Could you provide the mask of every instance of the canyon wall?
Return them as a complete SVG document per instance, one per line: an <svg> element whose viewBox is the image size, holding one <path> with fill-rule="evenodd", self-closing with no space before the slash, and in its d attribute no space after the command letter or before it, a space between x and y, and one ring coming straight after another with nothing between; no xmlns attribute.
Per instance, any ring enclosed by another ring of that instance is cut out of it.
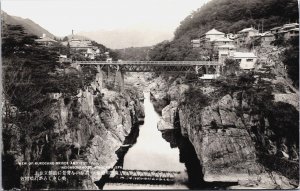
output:
<svg viewBox="0 0 300 191"><path fill-rule="evenodd" d="M251 187L262 188L293 188L298 185L297 169L300 169L297 162L289 161L289 171L293 173L286 173L288 168L281 168L281 171L268 168L259 159L268 157L274 158L276 150L280 150L281 140L285 139L289 151L296 145L298 140L283 134L279 135L279 131L273 126L280 125L273 121L272 117L260 111L254 101L255 97L249 91L243 90L239 90L229 91L212 83L204 83L200 84L182 82L183 76L176 79L159 77L155 81L152 85L151 89L152 101L156 102L155 106L162 115L160 122L158 124L158 129L163 130L179 128L182 135L188 137L194 148L202 168L203 180L207 182L235 182L239 184L238 188L247 188ZM297 107L287 104L294 112L298 112ZM296 94L290 93L286 96L297 96ZM272 98L265 97L265 102ZM277 93L273 88L273 93ZM275 104L276 100L271 102Z"/></svg>
<svg viewBox="0 0 300 191"><path fill-rule="evenodd" d="M87 86L77 91L77 95L73 96L57 93L48 95L51 99L51 107L47 109L47 116L51 122L49 129L40 130L38 134L31 137L27 137L26 146L21 135L21 127L14 124L14 128L10 128L6 134L11 135L10 144L5 147L7 155L3 156L9 164L8 158L11 158L10 162L14 162L9 170L17 171L18 176L15 177L15 187L18 187L17 182L21 184L23 188L55 188L98 189L95 183L111 168L115 165L118 159L116 152L122 145L126 137L134 126L138 125L138 119L144 117L143 109L139 101L137 89L130 89L119 92L120 88L114 84L124 83L117 81L113 73L107 73L99 70L93 82ZM56 181L41 181L37 182L33 181L20 181L20 176L29 176L40 170L58 170L59 166L23 166L15 165L25 161L30 162L42 161L51 162L73 162L66 166L77 166L75 162L81 162L90 168L85 175L67 176L67 180L62 182ZM5 171L7 177L9 172Z"/></svg>

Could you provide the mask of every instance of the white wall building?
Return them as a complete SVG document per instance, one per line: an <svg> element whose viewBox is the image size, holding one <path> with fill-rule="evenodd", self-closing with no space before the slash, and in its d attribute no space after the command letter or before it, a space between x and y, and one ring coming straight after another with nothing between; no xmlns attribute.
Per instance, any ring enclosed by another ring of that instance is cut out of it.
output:
<svg viewBox="0 0 300 191"><path fill-rule="evenodd" d="M201 37L201 42L204 41L204 42L207 41L213 41L220 38L225 37L225 33L219 31L213 28L214 29L212 29L203 35Z"/></svg>
<svg viewBox="0 0 300 191"><path fill-rule="evenodd" d="M254 69L255 65L257 61L257 56L253 55L255 54L251 52L234 52L231 58L240 62L240 68L244 70L249 70Z"/></svg>
<svg viewBox="0 0 300 191"><path fill-rule="evenodd" d="M225 59L231 56L233 56L233 54L236 50L236 47L234 45L230 44L226 45L223 45L218 47L218 57L219 63L224 64Z"/></svg>
<svg viewBox="0 0 300 191"><path fill-rule="evenodd" d="M251 27L252 28L246 28L238 32L238 37L236 39L237 42L236 42L239 46L247 44L252 39L250 38L259 34L259 31Z"/></svg>

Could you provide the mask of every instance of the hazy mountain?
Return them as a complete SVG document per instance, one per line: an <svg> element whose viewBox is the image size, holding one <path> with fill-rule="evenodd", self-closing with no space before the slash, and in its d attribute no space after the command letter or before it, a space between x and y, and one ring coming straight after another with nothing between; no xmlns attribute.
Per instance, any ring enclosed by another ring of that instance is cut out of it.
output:
<svg viewBox="0 0 300 191"><path fill-rule="evenodd" d="M12 25L20 25L24 27L26 33L27 32L29 34L33 34L39 36L37 37L41 37L44 33L45 34L49 37L54 38L55 36L45 29L31 20L27 18L25 19L20 17L14 16L12 16L3 11L1 11L1 18L4 22L4 23Z"/></svg>
<svg viewBox="0 0 300 191"><path fill-rule="evenodd" d="M121 30L110 30L112 31L101 30L90 32L80 32L77 34L82 35L101 43L110 48L117 49L129 47L138 47L151 46L165 40L169 40L173 37L172 33L157 31L159 30L146 30L142 29L138 30L133 30L127 29L129 30L125 30L119 29Z"/></svg>

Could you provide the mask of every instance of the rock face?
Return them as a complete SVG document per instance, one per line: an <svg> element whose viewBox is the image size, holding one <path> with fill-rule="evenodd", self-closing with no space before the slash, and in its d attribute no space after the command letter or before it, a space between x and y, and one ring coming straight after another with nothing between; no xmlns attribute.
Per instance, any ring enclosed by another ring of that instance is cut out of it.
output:
<svg viewBox="0 0 300 191"><path fill-rule="evenodd" d="M213 181L234 182L238 182L244 180L248 180L252 174L259 174L261 170L258 164L256 164L256 159L254 143L251 139L250 135L242 122L241 118L238 118L234 111L233 100L230 95L226 95L214 105L203 108L199 113L198 119L192 119L189 117L191 108L187 107L180 108L179 112L179 116L181 127L181 131L188 136L196 151L203 167L204 176L204 180L209 182Z"/></svg>
<svg viewBox="0 0 300 191"><path fill-rule="evenodd" d="M49 95L53 102L48 110L48 117L52 122L49 126L49 130L41 130L39 135L27 139L30 143L23 152L20 148L20 136L12 137L12 142L19 143L14 145L7 145L7 150L19 152L12 152L15 161L20 162L26 160L20 152L30 153L27 161L53 161L76 162L84 162L85 166L89 166L88 174L83 176L79 175L74 178L68 178L68 182L63 185L46 183L42 185L35 185L35 182L31 183L31 188L47 188L99 189L94 182L99 180L107 171L115 165L118 159L116 152L121 146L131 131L132 127L138 124L138 119L144 117L144 112L138 98L138 93L133 90L126 90L122 92L106 89L108 83L104 83L104 79L107 81L112 81L109 76L104 76L106 75L99 70L94 81L83 89L79 90L77 96L71 96L59 94ZM29 183L21 182L27 188ZM37 170L32 167L31 172ZM52 169L58 169L54 165Z"/></svg>
<svg viewBox="0 0 300 191"><path fill-rule="evenodd" d="M97 181L106 173L107 169L112 168L118 160L117 156L115 152L119 149L126 137L130 132L133 125L137 124L139 115L139 103L134 100L125 94L120 94L116 92L105 89L101 89L101 96L96 94L91 90L88 89L79 93L76 99L71 101L66 105L62 99L59 99L53 108L57 108L52 112L52 118L56 119L54 131L59 137L55 144L56 149L63 147L67 148L75 144L78 144L80 148L80 154L75 158L85 161L92 167L89 173L88 179L83 182L83 188L88 189L98 189L93 182Z"/></svg>
<svg viewBox="0 0 300 191"><path fill-rule="evenodd" d="M175 101L171 101L171 103L162 110L162 117L160 121L159 121L157 126L160 131L171 129L174 129L174 124L176 120L175 119L177 112L178 103Z"/></svg>
<svg viewBox="0 0 300 191"><path fill-rule="evenodd" d="M187 84L182 92L180 88L184 86L173 83L168 89L159 89L165 93L165 97L170 97L170 104L162 109L162 116L158 126L158 130L173 129L179 126L182 135L188 137L195 150L202 167L203 179L207 182L213 182L217 181L224 182L237 182L241 186L236 188L247 188L251 187L264 188L293 188L294 186L290 184L288 179L274 171L270 174L266 171L264 166L258 162L257 149L257 145L264 145L268 138L267 134L273 132L266 116L259 114L251 104L251 99L242 91L222 96L219 99L211 101L207 106L200 107L196 100L190 100L186 102L186 97L184 92L189 90ZM162 95L157 88L152 93ZM212 86L208 91L201 91L210 93L214 91ZM281 180L283 181L274 181L275 179ZM167 83L166 81L161 83Z"/></svg>

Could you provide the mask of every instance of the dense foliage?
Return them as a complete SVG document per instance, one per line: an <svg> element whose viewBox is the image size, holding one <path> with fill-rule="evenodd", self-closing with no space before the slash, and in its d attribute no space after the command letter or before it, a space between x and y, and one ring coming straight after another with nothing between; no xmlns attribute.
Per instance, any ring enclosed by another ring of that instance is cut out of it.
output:
<svg viewBox="0 0 300 191"><path fill-rule="evenodd" d="M54 119L50 117L53 106L56 101L52 96L59 92L67 97L72 97L78 94L78 90L89 84L95 78L95 68L91 67L86 67L80 72L68 64L57 63L59 54L65 47L58 44L46 47L37 45L35 42L36 36L26 34L23 27L11 25L3 25L2 48L3 84L2 94L4 103L2 112L3 130L2 128L4 146L2 156L2 164L5 174L3 174L3 184L5 189L10 189L14 187L20 187L20 176L28 176L34 167L27 166L19 168L14 160L12 155L17 155L23 158L22 160L26 162L33 161L33 159L37 159L41 161L51 161L52 154L51 149L54 142L48 141L42 143L45 144L44 151L40 156L32 156L32 147L38 141L45 141L43 137L48 136L49 132L53 131L54 123ZM12 147L16 153L10 152ZM26 184L25 186L29 188L31 184Z"/></svg>
<svg viewBox="0 0 300 191"><path fill-rule="evenodd" d="M211 29L215 28L225 33L236 33L244 28L251 27L251 26L261 30L263 25L264 32L265 31L277 26L280 26L286 23L298 21L298 5L297 0L212 0L190 15L183 20L175 32L175 37L173 41L167 41L157 44L149 54L151 60L204 60L207 55L211 61L212 58L210 51L200 50L196 51L192 49L190 40L199 37ZM201 57L198 53L201 52Z"/></svg>
<svg viewBox="0 0 300 191"><path fill-rule="evenodd" d="M293 80L295 86L298 87L299 85L299 37L297 37L290 39L287 43L287 47L285 51L283 52L282 56L283 62L286 66L287 67L287 71L289 78Z"/></svg>
<svg viewBox="0 0 300 191"><path fill-rule="evenodd" d="M190 15L183 20L175 33L175 39L180 38L183 36L187 36L195 38L213 28L226 33L231 32L235 33L244 28L249 27L261 28L263 24L264 30L268 30L274 27L290 22L294 22L298 21L298 5L297 0L223 0L212 0Z"/></svg>
<svg viewBox="0 0 300 191"><path fill-rule="evenodd" d="M149 60L149 56L148 54L151 47L131 47L127 48L114 50L118 53L120 59L123 60L139 60L143 61L145 60Z"/></svg>
<svg viewBox="0 0 300 191"><path fill-rule="evenodd" d="M224 70L223 72L227 75L234 75L236 71L238 71L240 69L240 65L238 61L233 59L226 59L224 63L225 65L223 69Z"/></svg>
<svg viewBox="0 0 300 191"><path fill-rule="evenodd" d="M182 39L175 40L170 42L171 41L165 41L158 44L152 49L150 50L149 55L150 59L156 61L180 61L185 60L189 61L194 60L201 60L201 58L199 55L198 51L193 49L190 44L190 39L186 38L182 38Z"/></svg>

